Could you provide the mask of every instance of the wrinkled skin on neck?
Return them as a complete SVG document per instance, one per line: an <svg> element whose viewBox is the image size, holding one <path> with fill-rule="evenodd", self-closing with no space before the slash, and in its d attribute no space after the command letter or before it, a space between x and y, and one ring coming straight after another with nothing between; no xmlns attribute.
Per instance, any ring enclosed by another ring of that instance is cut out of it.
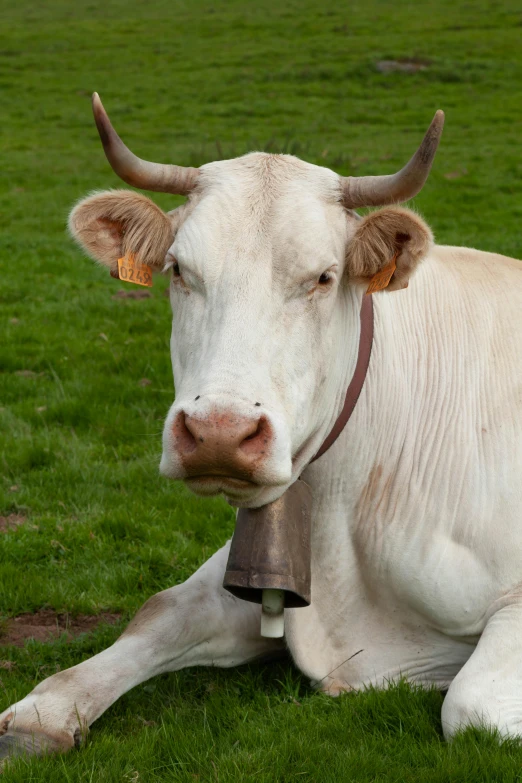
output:
<svg viewBox="0 0 522 783"><path fill-rule="evenodd" d="M210 164L201 170L199 190L172 220L181 222L166 258L173 271L170 294L173 313L171 352L177 396L165 423L161 471L172 478L187 478L174 442L173 427L179 412L204 418L224 412L267 417L272 435L268 451L248 487L230 487L225 476L206 487L188 479L189 485L204 495L222 492L235 505L257 507L280 496L314 456L338 415L356 361L362 288L349 285L344 274L346 246L355 229L357 218L338 203L338 178L331 172L284 156L251 155L241 159Z"/></svg>

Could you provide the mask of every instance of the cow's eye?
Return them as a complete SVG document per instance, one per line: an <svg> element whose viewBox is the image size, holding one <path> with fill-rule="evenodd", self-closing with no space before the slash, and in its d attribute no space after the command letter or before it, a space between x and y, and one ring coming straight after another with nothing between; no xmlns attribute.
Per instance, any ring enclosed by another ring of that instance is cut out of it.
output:
<svg viewBox="0 0 522 783"><path fill-rule="evenodd" d="M318 281L319 285L324 285L328 284L331 280L332 278L330 273L326 271L321 274Z"/></svg>
<svg viewBox="0 0 522 783"><path fill-rule="evenodd" d="M181 273L179 264L176 260L172 268L173 276L175 278L179 278L181 277Z"/></svg>

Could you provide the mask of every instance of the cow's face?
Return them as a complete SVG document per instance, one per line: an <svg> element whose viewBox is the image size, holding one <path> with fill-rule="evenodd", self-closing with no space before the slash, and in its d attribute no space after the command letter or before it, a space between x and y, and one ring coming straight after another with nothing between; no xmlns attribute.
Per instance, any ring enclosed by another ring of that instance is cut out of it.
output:
<svg viewBox="0 0 522 783"><path fill-rule="evenodd" d="M290 157L255 154L238 160L211 164L201 170L200 190L167 253L167 264L172 268L171 295L173 318L171 349L177 397L165 422L161 471L167 475L185 479L195 491L209 495L222 491L234 502L260 504L281 494L319 447L315 435L332 416L342 340L350 291L342 285L347 239L352 235L356 219L340 206L338 178L330 171L310 166Z"/></svg>
<svg viewBox="0 0 522 783"><path fill-rule="evenodd" d="M397 208L382 210L362 220L340 205L339 177L329 170L309 165L295 158L257 153L234 160L210 164L201 169L197 188L187 203L167 216L145 197L125 190L92 196L74 208L70 223L74 236L97 258L114 270L117 258L128 251L157 268L170 269L170 295L173 313L171 352L177 394L164 425L161 471L169 477L183 479L199 494L224 494L236 505L259 506L276 498L294 481L319 448L337 416L356 361L363 284L399 251L397 272L390 287L403 288L415 263L426 253L430 240L429 230L414 214Z"/></svg>

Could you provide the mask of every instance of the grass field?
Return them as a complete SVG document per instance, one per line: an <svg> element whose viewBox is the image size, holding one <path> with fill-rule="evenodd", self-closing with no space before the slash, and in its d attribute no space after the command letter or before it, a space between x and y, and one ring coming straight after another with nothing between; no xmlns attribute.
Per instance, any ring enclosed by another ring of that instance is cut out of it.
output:
<svg viewBox="0 0 522 783"><path fill-rule="evenodd" d="M416 147L436 108L446 109L447 125L432 175L415 204L432 225L439 242L470 245L522 257L522 11L518 0L429 0L425 3L315 0L232 0L64 1L2 0L0 43L1 133L0 258L0 516L17 515L24 523L0 535L0 619L45 608L76 613L121 612L122 622L74 639L0 649L0 659L16 665L0 669L1 709L20 698L45 676L76 663L107 646L148 595L183 580L232 533L233 514L223 501L194 499L183 487L158 477L161 425L173 397L169 352L170 312L163 279L156 281L150 300L113 299L121 285L83 258L65 234L66 215L73 202L90 190L121 186L105 161L92 121L89 95L99 91L116 127L135 152L150 159L193 165L259 148L291 152L345 174L387 173L399 167ZM491 781L522 781L522 749L473 731L446 746L440 731L441 694L416 692L401 684L386 693L369 692L333 700L314 693L288 662L229 670L190 670L152 680L125 696L94 725L84 748L65 757L17 762L4 773L4 781L250 781ZM408 58L425 66L412 73L378 71L377 63ZM158 204L172 209L182 199L155 195Z"/></svg>

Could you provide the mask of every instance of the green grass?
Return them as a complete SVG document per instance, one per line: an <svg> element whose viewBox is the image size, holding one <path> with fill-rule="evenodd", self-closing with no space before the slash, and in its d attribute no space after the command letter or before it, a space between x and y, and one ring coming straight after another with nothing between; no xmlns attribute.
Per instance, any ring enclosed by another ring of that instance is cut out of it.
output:
<svg viewBox="0 0 522 783"><path fill-rule="evenodd" d="M194 499L183 487L157 477L161 426L173 394L168 346L170 319L164 279L156 281L151 300L112 300L120 285L80 256L63 231L72 202L90 190L122 186L105 162L91 117L89 94L98 89L118 130L135 151L147 158L193 165L259 148L288 151L346 174L386 173L398 167L410 156L437 107L447 110L446 130L429 183L415 202L443 243L466 244L521 257L522 181L522 13L518 0L414 3L373 0L339 3L332 0L215 0L153 0L131 4L122 0L6 2L1 3L0 88L2 92L0 232L0 514L24 513L28 523L0 537L0 618L45 607L72 612L121 611L126 619L155 591L184 580L233 531L233 513L222 501ZM226 671L192 670L155 679L126 695L95 724L83 751L60 758L17 762L3 775L6 781L244 781L256 776L258 781L521 781L522 749L473 731L449 745L442 741L440 723L441 694L399 686L386 693L369 692L333 700L314 693L288 662ZM70 643L28 644L24 650L2 649L0 656L17 662L11 671L0 670L3 705L20 698L45 676L76 663L107 646L118 635L116 628L101 628ZM377 72L378 60L423 57L429 67L415 74ZM182 199L156 195L158 204L171 209Z"/></svg>

